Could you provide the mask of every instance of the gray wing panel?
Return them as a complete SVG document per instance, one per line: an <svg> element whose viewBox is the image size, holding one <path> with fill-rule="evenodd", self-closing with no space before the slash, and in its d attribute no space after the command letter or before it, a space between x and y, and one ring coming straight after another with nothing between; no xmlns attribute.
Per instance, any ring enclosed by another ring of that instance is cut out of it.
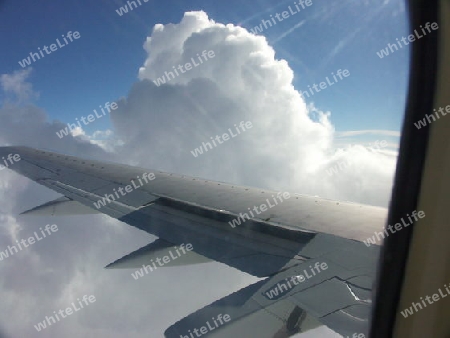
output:
<svg viewBox="0 0 450 338"><path fill-rule="evenodd" d="M84 159L23 147L2 147L0 154L18 153L22 159L10 168L60 193L71 199L91 208L102 198L146 173L154 172L156 179L124 196L101 207L99 211L175 244L190 243L194 245L194 251L203 256L223 263L259 277L272 275L297 264L309 256L299 257L298 253L319 232L360 240L366 237L368 230L382 228L386 211L379 208L334 202L308 197L293 197L270 208L267 212L244 222L233 229L229 223L242 212L275 196L276 192L225 184L116 164ZM318 250L327 250L325 245Z"/></svg>
<svg viewBox="0 0 450 338"><path fill-rule="evenodd" d="M9 168L45 185L44 179L49 179L101 196L113 193L113 189L123 188L145 173L153 172L156 178L138 189L120 198L120 202L136 208L151 202L156 197L163 197L176 201L184 202L196 206L236 216L262 204L273 205L278 192L233 185L180 175L160 172L152 170L92 160L86 160L75 157L23 147L1 147L0 154L18 153L23 159ZM373 235L375 231L381 231L385 225L387 209L349 203L337 202L315 197L292 195L289 199L256 215L253 219L259 221L267 221L288 228L333 234L342 237L361 241Z"/></svg>
<svg viewBox="0 0 450 338"><path fill-rule="evenodd" d="M105 196L127 186L145 173L155 173L155 179L124 196L104 204L99 211L174 244L191 243L197 254L228 265L255 276L269 278L187 317L168 330L167 335L198 324L224 305L234 320L210 332L211 336L220 336L221 332L234 333L253 329L249 324L263 323L261 337L286 337L296 330L316 327L322 323L342 334L365 332L371 300L371 292L379 246L366 247L361 241L373 236L374 231L382 231L386 217L386 209L347 203L336 202L313 197L293 196L233 228L229 222L252 208L268 202L277 196L277 192L216 182L129 166L89 160L23 147L1 147L0 156L16 153L23 158L9 168L88 207L95 208L94 203ZM317 275L293 286L285 283L317 263L326 263L328 268Z"/></svg>
<svg viewBox="0 0 450 338"><path fill-rule="evenodd" d="M184 318L166 330L165 335L168 338L187 336L196 329L207 326L208 330L203 336L208 337L256 336L263 338L287 337L316 328L322 325L346 337L351 337L355 334L368 334L372 298L371 286L374 276L379 247L366 248L363 244L327 235L318 235L298 253L301 255L312 254L311 258L296 266L283 271L271 277L240 290ZM222 318L226 314L231 319L221 325L215 325L220 314ZM325 253L315 251L320 247L329 246Z"/></svg>

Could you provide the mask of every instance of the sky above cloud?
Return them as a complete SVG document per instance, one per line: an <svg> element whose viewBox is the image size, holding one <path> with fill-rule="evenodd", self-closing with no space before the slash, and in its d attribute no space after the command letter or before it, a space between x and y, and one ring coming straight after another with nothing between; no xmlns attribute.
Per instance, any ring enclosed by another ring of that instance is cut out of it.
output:
<svg viewBox="0 0 450 338"><path fill-rule="evenodd" d="M318 39L317 26L327 28L341 11L352 11L352 4L332 5L327 12L323 4L314 4L308 13L285 26L280 24L264 35L255 35L249 30L273 12L288 6L289 2L267 5L263 11L242 6L242 19L220 16L217 9L188 11L177 8L177 17L159 10L163 20L153 12L148 22L138 9L119 20L110 4L118 39L132 35L119 30L124 21L142 22L147 34L134 34L130 41L133 47L144 51L132 57L141 62L135 67L126 57L123 65L110 66L111 60L105 61L105 68L117 75L127 72L127 80L107 79L102 84L88 84L89 91L98 88L99 94L88 94L75 80L75 73L85 74L90 51L83 43L91 37L80 30L82 38L66 48L76 50L78 42L85 54L76 56L82 65L65 77L52 71L54 93L43 79L43 68L62 60L68 73L70 57L67 50L61 50L22 70L17 64L19 57L55 39L45 32L47 40L13 53L16 65L0 75L0 145L25 145L84 157L117 162L220 181L386 207L389 202L397 156L407 78L407 65L398 66L408 58L400 53L380 62L375 54L384 44L372 45L374 70L363 69L364 76L357 75L363 64L343 61L342 54L358 35L367 30L374 34L371 26L387 6L396 6L396 32L402 32L405 26L400 2L388 1L383 6L368 10L355 32L344 26L344 37L322 35L323 41ZM221 264L210 263L194 268L169 268L137 281L132 279L129 270L104 270L104 266L156 238L106 216L96 215L65 217L33 217L17 216L20 212L58 197L55 193L6 169L0 173L0 251L48 223L58 225L58 232L27 249L0 262L2 299L0 308L14 320L0 320L6 337L139 337L144 336L161 337L166 328L189 313L258 280ZM97 300L75 318L66 319L38 334L32 326L84 294L94 294ZM107 101L117 103L119 107L104 118L61 139L56 133ZM350 70L351 76L309 99L302 95L308 84L321 81L332 72L346 68ZM242 120L252 122L252 128L195 158L191 152L214 137L235 129ZM187 64L204 51L214 51L214 57L159 86L154 82L175 66ZM308 25L315 36L303 35L296 47L289 47L298 32ZM392 69L400 69L397 75L382 79L368 78L370 72L388 73ZM326 42L329 50L325 56L311 55L318 45L323 49ZM394 99L382 100L378 95L386 95L382 86L393 92ZM67 98L59 93L68 83L74 88ZM383 44L394 39L382 30ZM342 112L346 103L353 112L349 117ZM305 65L313 59L319 59L314 69ZM377 110L373 103L380 103L379 122L374 114ZM356 96L357 90L366 91L364 100ZM296 53L307 55L304 60L291 57ZM210 7L198 1L194 7ZM386 140L384 147L373 142Z"/></svg>

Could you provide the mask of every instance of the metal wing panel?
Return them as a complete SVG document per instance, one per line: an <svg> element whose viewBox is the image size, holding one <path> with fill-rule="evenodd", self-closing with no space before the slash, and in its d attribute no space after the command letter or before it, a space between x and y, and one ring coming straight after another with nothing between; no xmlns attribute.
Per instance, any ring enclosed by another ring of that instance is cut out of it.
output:
<svg viewBox="0 0 450 338"><path fill-rule="evenodd" d="M228 337L238 333L248 333L263 338L271 338L286 337L324 325L344 336L351 336L356 333L367 334L371 307L371 288L367 288L367 280L372 280L375 272L375 259L378 255L378 247L370 249L372 259L361 265L358 259L352 260L354 256L359 254L363 248L358 243L330 235L321 235L316 237L298 253L303 256L308 252L313 252L318 245L334 244L326 254L320 254L297 265L259 282L242 289L188 316L171 326L165 333L167 338L180 337L216 318L220 315L228 314L231 320L205 333L205 337ZM349 245L347 252L348 264L344 262L336 263L335 258L345 245ZM321 271L316 269L322 267ZM264 330L260 331L261 326Z"/></svg>
<svg viewBox="0 0 450 338"><path fill-rule="evenodd" d="M164 267L169 267L207 263L212 261L203 256L199 255L193 251L189 251L180 256L178 253L175 257L173 253L177 252L178 247L173 244L158 238L157 240L137 250L106 266L106 268L113 269L117 269L140 268L146 265L149 265L152 259L156 260L157 259L165 256L172 257L172 260L162 266Z"/></svg>
<svg viewBox="0 0 450 338"><path fill-rule="evenodd" d="M0 149L0 154L16 153L20 154L23 160L15 164L10 168L36 181L46 178L51 178L62 183L93 193L99 192L99 196L107 192L112 183L122 186L129 185L130 181L146 172L154 172L156 178L123 198L126 203L131 203L135 208L145 204L144 191L151 196L164 197L175 200L187 202L193 205L228 213L237 216L241 213L249 212L248 208L252 209L256 206L273 204L278 192L214 182L186 176L153 171L146 169L91 160L85 160L74 157L23 147L4 147ZM253 218L261 221L268 220L273 224L279 224L286 227L333 234L346 238L362 241L372 236L375 231L380 231L384 226L387 214L386 209L349 203L331 201L315 197L299 196L292 196L274 207L270 207Z"/></svg>
<svg viewBox="0 0 450 338"><path fill-rule="evenodd" d="M382 229L385 216L384 209L340 203L314 198L296 196L285 200L260 215L233 228L229 224L238 214L275 196L276 192L209 181L167 173L155 172L156 179L127 195L100 208L101 212L176 244L191 242L199 254L224 263L256 276L267 276L297 264L299 259L296 255L316 234L322 232L353 239L364 239L371 228ZM95 208L94 203L102 199L109 189L119 189L150 170L67 156L23 147L2 147L0 154L19 153L22 159L10 168L88 207ZM321 245L317 250L322 253L329 248Z"/></svg>
<svg viewBox="0 0 450 338"><path fill-rule="evenodd" d="M43 204L21 213L21 215L53 215L51 216L59 215L57 216L66 215L77 215L96 214L100 212L87 207L69 198L64 196L65 197L58 198L52 201Z"/></svg>
<svg viewBox="0 0 450 338"><path fill-rule="evenodd" d="M251 236L230 228L219 221L188 213L165 206L156 201L155 203L123 216L119 220L164 239L169 242L178 244L183 243L191 243L196 253L256 276L268 276L291 264L291 260L297 263L293 258L300 249L313 238L315 234L299 232L295 233L297 238L296 242L276 238L263 233L256 232ZM287 230L279 229L281 236L281 231Z"/></svg>
<svg viewBox="0 0 450 338"><path fill-rule="evenodd" d="M22 159L9 168L92 209L95 202L130 182L145 173L154 172L156 179L121 198L108 202L99 211L159 237L172 244L191 243L198 254L256 276L269 278L213 304L203 312L197 312L182 321L182 326L197 324L214 310L226 306L234 319L230 324L214 330L211 336L219 336L224 332L253 332L250 324L260 323L265 328L260 337L286 337L297 330L318 326L319 321L342 335L366 327L370 304L370 294L378 252L378 246L367 247L361 242L384 228L386 209L347 203L335 202L314 197L296 196L286 199L234 228L228 223L255 206L270 204L270 199L277 198L277 192L204 180L196 178L92 160L88 160L22 147L2 147L0 154L19 153ZM295 287L277 286L288 278L300 274L308 265L327 262L329 269ZM270 292L278 287L281 291L274 297L269 297Z"/></svg>

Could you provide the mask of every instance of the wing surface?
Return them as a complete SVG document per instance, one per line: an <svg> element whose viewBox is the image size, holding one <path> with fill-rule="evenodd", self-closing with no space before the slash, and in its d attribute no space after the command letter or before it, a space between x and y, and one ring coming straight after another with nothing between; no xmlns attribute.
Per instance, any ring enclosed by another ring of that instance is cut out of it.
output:
<svg viewBox="0 0 450 338"><path fill-rule="evenodd" d="M108 215L156 236L161 239L109 265L108 268L136 266L188 243L193 247L192 255L172 265L195 264L212 260L220 262L265 280L241 290L181 320L166 331L166 337L189 335L186 330L202 327L205 318L229 311L232 321L207 332L204 336L227 335L252 329L257 322L272 327L257 337L282 337L323 324L342 334L363 332L367 325L371 300L371 292L379 246L366 247L362 241L383 230L387 214L387 209L312 197L295 195L219 182L136 167L80 158L26 147L0 147L0 157L19 153L20 161L10 164L9 168L65 196L36 209L40 212L71 209L86 211L86 207ZM282 283L317 263L326 263L328 268L302 283L288 286ZM271 297L276 291L278 287L279 295Z"/></svg>

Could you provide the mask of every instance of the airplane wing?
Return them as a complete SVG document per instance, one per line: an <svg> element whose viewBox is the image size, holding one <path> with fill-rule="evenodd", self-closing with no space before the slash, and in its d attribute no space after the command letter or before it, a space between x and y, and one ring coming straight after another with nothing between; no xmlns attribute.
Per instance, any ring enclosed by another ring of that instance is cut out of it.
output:
<svg viewBox="0 0 450 338"><path fill-rule="evenodd" d="M230 184L125 165L86 159L25 147L0 147L0 157L18 154L21 160L7 162L9 168L65 196L25 212L31 214L103 213L160 238L156 241L108 265L108 268L142 267L157 258L172 257L166 266L194 264L210 261L217 261L263 279L224 298L184 318L166 330L165 337L221 337L248 336L281 338L325 325L341 335L367 334L371 302L371 293L380 243L366 246L362 241L383 230L387 215L387 209L268 190Z"/></svg>

